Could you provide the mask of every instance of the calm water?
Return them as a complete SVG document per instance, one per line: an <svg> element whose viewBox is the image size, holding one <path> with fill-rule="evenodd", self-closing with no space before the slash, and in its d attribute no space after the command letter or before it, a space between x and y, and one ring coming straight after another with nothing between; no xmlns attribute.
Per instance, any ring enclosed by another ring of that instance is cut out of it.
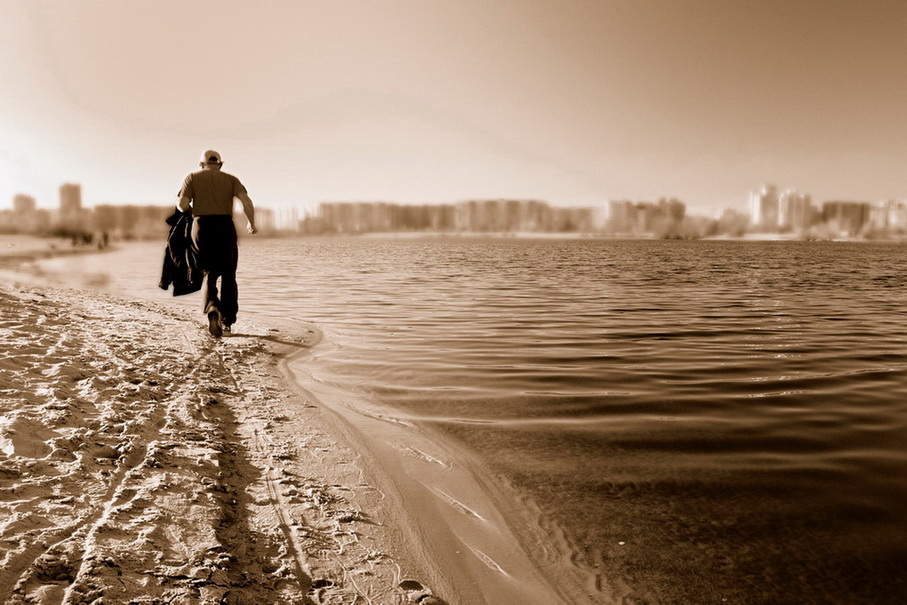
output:
<svg viewBox="0 0 907 605"><path fill-rule="evenodd" d="M903 261L907 248L897 245L779 242L684 242L571 240L367 239L245 240L241 249L241 307L319 324L332 346L316 358L325 373L380 407L440 431L477 453L507 482L537 505L553 531L563 530L580 564L598 570L602 576L601 601L615 595L633 602L694 603L907 603L907 430L907 269ZM153 296L160 247L138 247L103 257L103 266L115 265L111 286ZM67 259L90 271L92 259Z"/></svg>

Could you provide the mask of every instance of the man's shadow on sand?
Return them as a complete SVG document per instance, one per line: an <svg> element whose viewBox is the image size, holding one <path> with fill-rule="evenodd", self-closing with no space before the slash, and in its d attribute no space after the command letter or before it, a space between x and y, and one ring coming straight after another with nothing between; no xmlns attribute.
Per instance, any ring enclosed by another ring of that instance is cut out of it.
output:
<svg viewBox="0 0 907 605"><path fill-rule="evenodd" d="M223 491L229 496L223 504L222 523L214 530L220 541L231 551L246 555L257 555L259 561L267 561L268 549L261 546L268 543L269 537L255 531L252 524L250 506L253 500L247 490L253 483L270 481L251 461L251 455L237 429L239 422L228 406L217 406L217 417L209 419L217 422L224 434L224 446L218 458L219 463L224 472L228 485ZM290 546L294 569L299 588L305 595L302 605L320 605L319 590L332 587L336 584L331 579L311 577L305 570L304 554L295 550L292 530L286 523L280 522L278 526L286 544ZM449 605L447 601L432 594L430 589L415 580L403 580L398 585L407 595L407 602L419 605ZM284 340L273 335L230 333L223 335L227 338L241 337L266 341L300 350L310 348L314 342ZM276 510L282 506L272 493L267 501ZM262 590L262 586L251 584L240 589L254 592ZM257 547L260 552L249 552Z"/></svg>

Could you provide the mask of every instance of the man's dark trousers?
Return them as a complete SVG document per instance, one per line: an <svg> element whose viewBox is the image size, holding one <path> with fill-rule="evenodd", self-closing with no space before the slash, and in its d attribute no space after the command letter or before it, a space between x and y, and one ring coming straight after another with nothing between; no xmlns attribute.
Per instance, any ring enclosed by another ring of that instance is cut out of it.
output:
<svg viewBox="0 0 907 605"><path fill-rule="evenodd" d="M202 289L204 296L203 302L205 314L218 309L222 315L224 324L235 324L238 308L238 291L236 277L238 258L237 234L231 215L204 215L195 217L192 232L192 241L199 254L199 265L205 274L205 283ZM218 297L218 277L221 281L220 299Z"/></svg>

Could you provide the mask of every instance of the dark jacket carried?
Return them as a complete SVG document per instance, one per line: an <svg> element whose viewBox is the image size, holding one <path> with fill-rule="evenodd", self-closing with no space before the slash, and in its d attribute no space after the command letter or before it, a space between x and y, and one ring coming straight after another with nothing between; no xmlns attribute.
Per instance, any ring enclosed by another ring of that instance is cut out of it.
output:
<svg viewBox="0 0 907 605"><path fill-rule="evenodd" d="M165 220L170 227L163 263L161 279L159 285L160 289L167 290L172 284L174 296L189 294L201 290L203 278L203 272L199 267L198 253L193 247L191 238L193 219L191 212L183 212L178 210Z"/></svg>

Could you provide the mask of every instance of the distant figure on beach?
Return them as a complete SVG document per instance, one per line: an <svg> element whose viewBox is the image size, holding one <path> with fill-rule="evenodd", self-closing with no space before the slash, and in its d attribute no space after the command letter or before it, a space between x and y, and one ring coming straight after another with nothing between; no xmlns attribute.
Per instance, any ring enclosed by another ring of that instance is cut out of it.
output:
<svg viewBox="0 0 907 605"><path fill-rule="evenodd" d="M201 170L191 173L186 177L180 190L178 208L184 212L191 211L194 220L191 234L192 244L198 253L199 265L204 272L203 307L207 316L211 335L217 337L232 330L238 311L238 289L236 279L238 259L237 235L233 220L233 199L238 198L242 203L244 212L248 220L247 229L250 234L256 234L253 203L238 178L222 171L223 162L219 153L213 150L207 150L202 155L200 163ZM218 297L218 277L221 281L220 297Z"/></svg>

